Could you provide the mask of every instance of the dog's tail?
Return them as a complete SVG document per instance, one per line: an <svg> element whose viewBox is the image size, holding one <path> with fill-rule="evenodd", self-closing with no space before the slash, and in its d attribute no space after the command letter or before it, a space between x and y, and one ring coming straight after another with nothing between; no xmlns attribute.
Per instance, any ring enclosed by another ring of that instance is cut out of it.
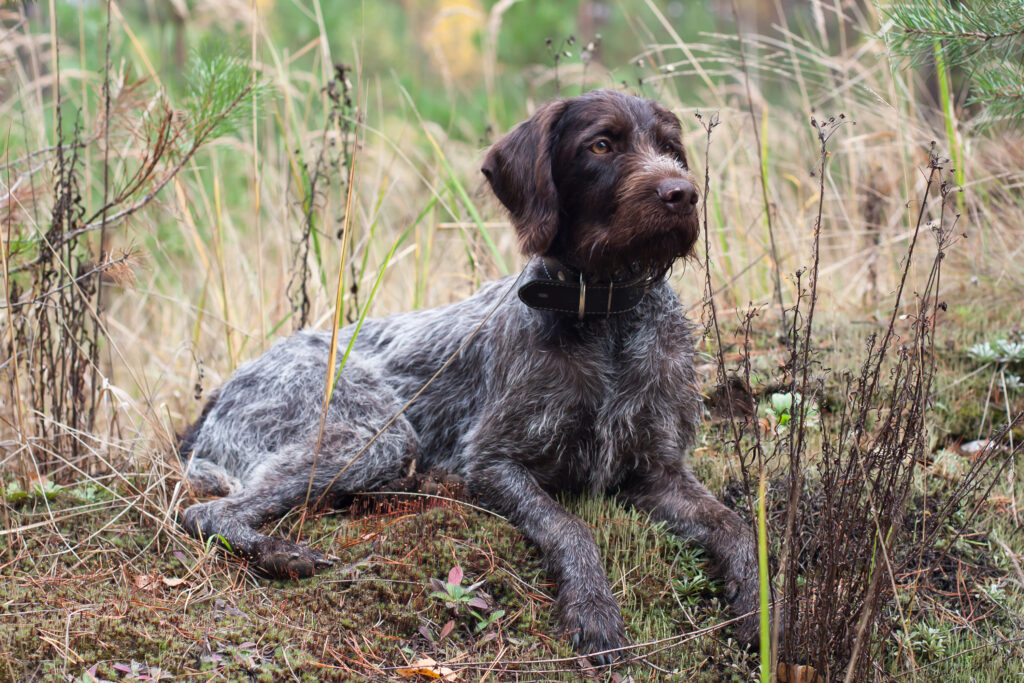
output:
<svg viewBox="0 0 1024 683"><path fill-rule="evenodd" d="M192 454L195 444L196 439L202 428L204 423L210 412L216 403L218 396L218 392L214 391L208 399L200 415L196 421L186 428L184 432L179 436L177 444L177 453L182 462L187 464Z"/></svg>

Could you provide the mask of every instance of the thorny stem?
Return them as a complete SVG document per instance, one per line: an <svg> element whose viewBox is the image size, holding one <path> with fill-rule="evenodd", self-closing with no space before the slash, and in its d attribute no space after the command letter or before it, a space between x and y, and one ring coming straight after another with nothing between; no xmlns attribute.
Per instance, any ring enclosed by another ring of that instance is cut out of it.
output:
<svg viewBox="0 0 1024 683"><path fill-rule="evenodd" d="M789 498L780 565L785 573L786 594L791 598L796 597L797 557L798 553L794 552L796 516L803 487L803 472L801 466L801 456L805 447L804 440L807 429L806 418L810 399L809 383L810 353L814 311L816 306L820 256L820 245L825 187L825 173L828 157L827 143L831 135L845 121L845 116L840 113L838 123L833 116L822 124L811 118L811 125L816 129L820 145L818 173L818 205L814 227L808 310L803 326L804 337L801 349L794 349L794 358L798 352L801 356L799 360L801 373L799 393L796 386L795 367L790 388L796 420L789 438ZM798 279L798 297L793 318L793 340L797 340L800 299L800 288ZM788 602L790 623L795 623L798 616L796 600L790 598ZM775 617L775 630L781 625L781 616L777 610Z"/></svg>
<svg viewBox="0 0 1024 683"><path fill-rule="evenodd" d="M0 304L0 310L7 309L13 310L43 302L52 296L72 287L87 281L92 276L98 273L105 272L113 266L128 262L132 259L130 252L116 258L98 263L85 272L75 276L65 283L50 289L29 299L18 301L8 300L6 304Z"/></svg>
<svg viewBox="0 0 1024 683"><path fill-rule="evenodd" d="M717 112L710 114L707 120L700 114L696 115L706 133L705 159L704 170L704 189L702 207L703 214L702 219L704 236L705 256L705 304L710 315L710 324L715 332L716 344L717 371L719 383L724 385L726 381L725 364L721 336L714 297L714 291L711 280L710 255L710 240L708 224L708 199L710 195L710 147L712 130L719 124L719 117ZM732 419L732 407L730 402L729 413ZM735 433L735 421L733 420L734 431ZM737 446L739 442L737 433Z"/></svg>
<svg viewBox="0 0 1024 683"><path fill-rule="evenodd" d="M702 207L702 224L704 235L705 257L705 282L704 305L708 311L704 317L708 320L705 324L714 330L716 349L716 371L719 386L725 391L730 423L733 433L733 443L740 461L745 484L749 492L750 484L742 449L742 430L736 419L729 381L727 376L723 345L714 297L715 293L711 279L709 222L708 217L708 199L710 195L710 147L712 130L719 124L719 114L715 112L706 118L698 112L696 116L706 133L704 172L704 187ZM752 316L748 314L747 318L745 347L749 337L749 324ZM748 363L745 379L749 388L749 365ZM753 515L753 501L751 501L751 512ZM760 455L759 441L757 451Z"/></svg>
<svg viewBox="0 0 1024 683"><path fill-rule="evenodd" d="M946 202L951 187L944 180L940 185L941 202L937 230L937 251L920 300L921 306L914 323L913 350L901 351L901 360L896 366L888 412L880 432L887 441L897 437L896 452L907 462L898 481L894 473L882 481L883 468L879 467L872 483L867 472L873 463L860 457L860 437L866 426L866 414L870 401L864 401L856 427L856 436L850 448L864 482L864 492L870 507L877 547L884 563L873 566L868 590L863 599L856 635L845 678L849 683L856 675L881 594L881 579L886 571L894 593L898 588L891 554L893 530L900 525L904 508L893 504L903 500L917 462L924 457L924 417L928 408L935 365L934 332L938 314L944 307L939 298L941 266L952 229L944 229ZM929 162L930 171L912 241L910 245L892 315L872 368L866 364L861 387L868 386L867 397L873 396L887 348L892 337L904 285L910 270L911 258L923 218L929 192L942 166L934 152L934 142ZM972 486L964 486L954 492L945 509L933 519L942 519ZM883 510L873 494L881 491L884 500L886 484L898 486L900 490L886 501L890 507ZM935 532L926 539L922 537L918 550L919 564L925 548L930 546ZM909 625L902 604L896 603L905 634L909 632ZM964 480L973 481L984 467L973 467ZM912 665L917 668L912 651L907 649ZM910 597L912 606L917 587L916 583ZM887 529L882 528L883 513Z"/></svg>
<svg viewBox="0 0 1024 683"><path fill-rule="evenodd" d="M932 141L929 156L929 174L921 201L919 211L906 257L906 262L903 270L890 317L878 353L878 360L872 374L871 385L868 393L873 395L880 373L881 363L893 334L895 321L899 313L902 297L909 271L909 265L912 261L913 255L926 209L929 193L936 180L936 175L941 171L941 166L935 150L936 143Z"/></svg>

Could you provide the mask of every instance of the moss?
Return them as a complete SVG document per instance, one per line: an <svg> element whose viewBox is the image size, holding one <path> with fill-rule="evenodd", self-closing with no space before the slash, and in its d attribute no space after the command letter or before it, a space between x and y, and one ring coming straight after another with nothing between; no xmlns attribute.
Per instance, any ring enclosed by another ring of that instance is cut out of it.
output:
<svg viewBox="0 0 1024 683"><path fill-rule="evenodd" d="M119 678L115 665L139 662L178 678L215 676L228 680L387 680L384 667L427 656L439 661L528 660L572 656L567 642L555 635L554 588L536 549L505 521L459 504L427 505L399 500L365 502L344 513L288 517L270 533L295 535L339 557L334 569L307 581L265 581L246 574L243 564L219 550L211 551L134 509L116 518L110 510L123 504L100 489L72 486L45 506L36 500L9 511L13 527L60 519L7 539L4 573L11 578L0 583L0 680L76 676L95 664L99 678ZM671 671L688 680L749 680L758 670L757 654L740 649L722 632L685 641L669 639L720 623L727 615L719 585L709 576L706 556L692 544L682 543L638 513L607 499L579 498L564 502L592 527L633 642L660 644L644 647L649 660L619 670L635 680L665 680ZM971 624L976 634L952 628L943 643L948 659L922 657L929 680L1018 674L1022 657L1019 644L977 648L979 643L1001 641L1000 633L1019 632L1020 594L999 580L1011 570L1000 542L1009 543L1013 553L1023 550L998 495L984 508L946 563L934 563L929 599L944 600L942 614L956 614L983 603L986 617ZM945 435L978 431L989 385L983 373L964 379L973 370L955 345L937 356L938 425ZM703 444L693 459L699 477L740 512L747 510L727 424L702 429ZM444 580L456 563L465 571L464 586L477 581L503 615L482 639L474 616L431 597L430 579ZM928 516L927 502L956 482L922 477L913 518ZM931 621L920 598L910 616L912 629L948 627ZM955 474L954 455L934 453L927 464ZM532 674L533 680L579 679L572 665L565 672ZM894 651L878 664L888 671L903 671ZM755 341L763 348L776 348L769 331ZM772 516L785 510L773 488ZM1018 497L1024 496L1024 468L1018 468ZM993 581L1004 592L995 598L985 591ZM759 362L769 368L779 360L763 353ZM829 397L843 396L837 384L828 384ZM440 632L450 619L455 627L442 640ZM532 680L526 665L519 673L522 680ZM132 496L131 490L114 487L117 495ZM963 606L945 594L968 600Z"/></svg>

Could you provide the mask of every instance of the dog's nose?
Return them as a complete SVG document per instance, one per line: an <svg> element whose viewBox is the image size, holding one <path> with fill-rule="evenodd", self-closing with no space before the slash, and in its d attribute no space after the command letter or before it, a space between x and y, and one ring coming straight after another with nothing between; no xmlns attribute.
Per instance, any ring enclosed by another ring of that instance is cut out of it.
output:
<svg viewBox="0 0 1024 683"><path fill-rule="evenodd" d="M657 188L657 192L660 199L671 208L686 213L690 212L698 200L697 191L693 184L686 180L678 178L668 178L660 182Z"/></svg>

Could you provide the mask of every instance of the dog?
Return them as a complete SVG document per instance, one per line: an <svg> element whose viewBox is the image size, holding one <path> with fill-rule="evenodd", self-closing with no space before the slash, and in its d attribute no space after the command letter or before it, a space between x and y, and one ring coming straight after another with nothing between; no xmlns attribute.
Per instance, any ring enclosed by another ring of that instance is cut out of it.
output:
<svg viewBox="0 0 1024 683"><path fill-rule="evenodd" d="M402 475L412 460L423 470L437 466L458 475L485 506L505 517L538 546L557 585L558 622L580 653L605 666L627 642L623 621L589 527L556 502L557 493L609 492L706 548L723 577L728 601L740 616L734 635L749 643L759 631L756 544L751 528L698 482L685 462L700 420L700 398L693 366L691 327L666 279L672 265L690 254L699 235L697 182L688 167L678 117L655 102L607 89L552 102L496 142L486 155L482 171L495 195L508 211L524 255L532 257L523 274L487 283L475 296L447 306L366 321L357 335L351 326L338 331L341 347L356 339L321 420L331 332L301 331L238 369L210 399L179 445L189 480L201 491L223 497L188 506L181 522L197 538L215 538L271 576L305 577L329 566L331 560L311 548L259 533L259 526L305 503L374 490Z"/></svg>

